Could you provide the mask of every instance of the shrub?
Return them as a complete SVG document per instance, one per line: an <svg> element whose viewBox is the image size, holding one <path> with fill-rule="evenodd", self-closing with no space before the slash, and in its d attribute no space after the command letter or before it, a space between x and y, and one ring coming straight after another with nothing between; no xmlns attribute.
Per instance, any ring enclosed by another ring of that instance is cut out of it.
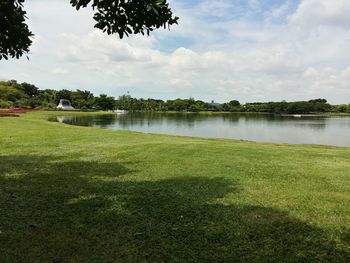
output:
<svg viewBox="0 0 350 263"><path fill-rule="evenodd" d="M9 101L1 100L0 98L0 108L10 108L12 105L13 104Z"/></svg>

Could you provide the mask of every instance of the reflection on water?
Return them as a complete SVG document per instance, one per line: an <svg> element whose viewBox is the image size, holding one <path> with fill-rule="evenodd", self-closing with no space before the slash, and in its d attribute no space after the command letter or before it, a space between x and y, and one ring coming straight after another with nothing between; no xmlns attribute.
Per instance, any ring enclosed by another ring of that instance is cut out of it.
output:
<svg viewBox="0 0 350 263"><path fill-rule="evenodd" d="M212 114L196 113L128 113L119 115L112 114L104 115L68 116L57 117L56 121L74 125L96 127L120 130L128 130L144 132L201 137L222 138L239 139L266 142L305 144L325 144L341 146L350 146L350 117L307 117L297 118L290 116L283 116L264 114L256 114L216 113Z"/></svg>

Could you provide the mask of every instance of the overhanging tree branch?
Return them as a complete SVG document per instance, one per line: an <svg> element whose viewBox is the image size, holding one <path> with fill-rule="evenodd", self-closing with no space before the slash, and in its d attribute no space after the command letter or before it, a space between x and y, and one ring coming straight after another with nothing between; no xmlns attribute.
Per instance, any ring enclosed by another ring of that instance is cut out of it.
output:
<svg viewBox="0 0 350 263"><path fill-rule="evenodd" d="M24 0L0 0L0 60L3 58L8 60L8 57L19 58L25 53L29 53L29 48L32 42L31 38L33 35L25 22L26 17L26 13L23 9L23 4Z"/></svg>
<svg viewBox="0 0 350 263"><path fill-rule="evenodd" d="M170 8L166 0L70 0L71 4L78 10L91 4L94 10L96 11L93 18L96 22L95 27L100 29L108 34L112 34L117 33L121 39L122 38L131 34L148 34L156 28L164 27L165 28L177 23L179 17L174 17Z"/></svg>
<svg viewBox="0 0 350 263"><path fill-rule="evenodd" d="M96 22L95 27L108 34L117 34L121 39L132 34L145 34L149 35L151 31L162 27L166 28L178 23L178 17L174 16L166 0L70 0L71 5L78 10L91 5L95 12L93 18ZM23 4L24 0L0 0L0 59L8 59L8 57L18 58L29 52L29 48L32 43L31 39L33 36L26 23L26 13L23 8Z"/></svg>

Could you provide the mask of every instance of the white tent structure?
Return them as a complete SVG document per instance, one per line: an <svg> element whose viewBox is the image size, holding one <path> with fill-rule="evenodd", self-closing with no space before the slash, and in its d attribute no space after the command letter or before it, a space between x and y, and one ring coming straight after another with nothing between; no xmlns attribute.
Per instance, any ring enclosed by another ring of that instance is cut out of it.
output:
<svg viewBox="0 0 350 263"><path fill-rule="evenodd" d="M57 107L57 109L64 110L74 110L74 109L71 105L70 101L65 99L61 99Z"/></svg>

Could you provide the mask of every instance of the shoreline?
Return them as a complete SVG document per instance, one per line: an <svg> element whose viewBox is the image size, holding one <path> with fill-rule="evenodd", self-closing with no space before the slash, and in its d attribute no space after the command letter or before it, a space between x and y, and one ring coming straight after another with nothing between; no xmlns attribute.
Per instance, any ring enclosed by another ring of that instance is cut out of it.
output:
<svg viewBox="0 0 350 263"><path fill-rule="evenodd" d="M263 144L284 145L297 146L301 145L310 146L333 147L341 148L345 148L349 149L350 145L342 144L313 143L301 142L298 143L277 141L257 140L244 138L222 137L212 137L208 136L192 135L169 133L162 133L142 131L136 130L122 129L118 129L108 128L107 130L113 131L117 131L136 133L147 135L160 136L164 136L179 137L197 139L220 140L220 141L225 140L250 143ZM49 115L45 115L49 118L46 121L59 123L71 126L88 128L101 129L100 127L85 126L81 126L74 124L70 123L66 123L50 119L61 116L60 114L51 114ZM78 116L78 115L82 116L102 115L116 115L109 112L98 112L94 113L78 112L68 112L67 116L71 115ZM46 113L55 113L53 112L43 112Z"/></svg>

